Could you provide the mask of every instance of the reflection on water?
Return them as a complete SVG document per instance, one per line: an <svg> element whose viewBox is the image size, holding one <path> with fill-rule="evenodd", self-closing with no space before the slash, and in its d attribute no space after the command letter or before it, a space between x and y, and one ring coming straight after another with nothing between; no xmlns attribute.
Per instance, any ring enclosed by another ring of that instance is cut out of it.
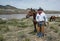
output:
<svg viewBox="0 0 60 41"><path fill-rule="evenodd" d="M0 18L12 19L21 19L26 17L26 14L12 14L10 15L0 15ZM47 14L48 19L50 16L59 16L60 14Z"/></svg>

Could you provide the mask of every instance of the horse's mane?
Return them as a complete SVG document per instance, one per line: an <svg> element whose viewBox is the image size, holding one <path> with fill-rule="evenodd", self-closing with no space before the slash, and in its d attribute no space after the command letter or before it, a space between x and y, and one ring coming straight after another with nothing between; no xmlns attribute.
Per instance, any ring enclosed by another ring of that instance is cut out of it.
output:
<svg viewBox="0 0 60 41"><path fill-rule="evenodd" d="M35 9L29 10L34 13L32 14L36 14L37 13Z"/></svg>

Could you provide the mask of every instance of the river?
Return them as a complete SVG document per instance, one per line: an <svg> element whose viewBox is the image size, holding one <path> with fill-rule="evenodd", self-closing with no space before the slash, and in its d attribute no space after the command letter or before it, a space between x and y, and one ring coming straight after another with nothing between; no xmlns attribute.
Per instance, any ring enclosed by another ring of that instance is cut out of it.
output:
<svg viewBox="0 0 60 41"><path fill-rule="evenodd" d="M2 14L1 16L0 14L0 18L12 19L21 19L26 17L26 14L5 14L7 15ZM48 19L50 16L60 16L60 14L47 14Z"/></svg>

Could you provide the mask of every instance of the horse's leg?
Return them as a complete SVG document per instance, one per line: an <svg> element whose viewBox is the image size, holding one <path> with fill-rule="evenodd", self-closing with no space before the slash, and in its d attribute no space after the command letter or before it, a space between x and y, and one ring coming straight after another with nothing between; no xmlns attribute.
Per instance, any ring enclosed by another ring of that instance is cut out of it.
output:
<svg viewBox="0 0 60 41"><path fill-rule="evenodd" d="M50 20L51 22L51 17Z"/></svg>
<svg viewBox="0 0 60 41"><path fill-rule="evenodd" d="M54 22L54 17L53 20Z"/></svg>
<svg viewBox="0 0 60 41"><path fill-rule="evenodd" d="M53 21L53 19L50 20Z"/></svg>
<svg viewBox="0 0 60 41"><path fill-rule="evenodd" d="M55 17L54 20L55 22Z"/></svg>
<svg viewBox="0 0 60 41"><path fill-rule="evenodd" d="M51 22L51 17L50 20Z"/></svg>
<svg viewBox="0 0 60 41"><path fill-rule="evenodd" d="M54 17L53 20L54 22Z"/></svg>
<svg viewBox="0 0 60 41"><path fill-rule="evenodd" d="M37 32L36 25L35 21L34 23L33 21L34 27L34 32Z"/></svg>
<svg viewBox="0 0 60 41"><path fill-rule="evenodd" d="M54 20L55 22L55 17Z"/></svg>

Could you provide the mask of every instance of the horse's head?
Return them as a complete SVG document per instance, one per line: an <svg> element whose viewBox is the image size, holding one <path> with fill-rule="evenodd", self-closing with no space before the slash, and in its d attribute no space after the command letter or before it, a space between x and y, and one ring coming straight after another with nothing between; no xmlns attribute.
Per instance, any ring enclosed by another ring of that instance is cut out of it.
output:
<svg viewBox="0 0 60 41"><path fill-rule="evenodd" d="M27 13L26 18L29 18L30 16L34 16L32 15L36 13L37 12L33 9L31 9L28 11L28 15Z"/></svg>

